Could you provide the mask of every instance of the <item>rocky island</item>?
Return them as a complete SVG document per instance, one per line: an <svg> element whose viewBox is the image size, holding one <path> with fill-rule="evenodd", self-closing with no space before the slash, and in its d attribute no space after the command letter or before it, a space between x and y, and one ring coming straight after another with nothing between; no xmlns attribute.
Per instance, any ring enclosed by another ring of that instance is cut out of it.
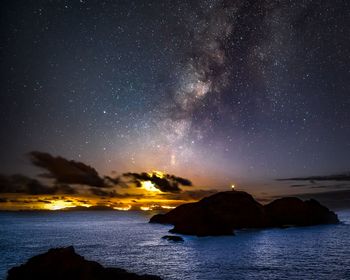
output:
<svg viewBox="0 0 350 280"><path fill-rule="evenodd" d="M64 248L54 248L43 254L35 256L28 260L28 262L17 267L11 268L8 272L7 280L45 280L49 279L54 280L110 280L114 279L123 280L161 280L161 277L150 275L139 275L132 273L120 268L104 267L100 264L94 261L90 261L77 254L72 246Z"/></svg>
<svg viewBox="0 0 350 280"><path fill-rule="evenodd" d="M285 227L290 226L305 226L323 224L334 224L339 223L337 215L326 207L322 205L317 201L312 199L305 201L295 197L289 197L278 199L266 205L262 205L246 192L234 190L230 191L217 193L194 203L183 204L165 214L157 214L150 219L151 223L171 224L175 227L169 232L182 234L202 236L230 235L234 234L234 229L253 228Z"/></svg>

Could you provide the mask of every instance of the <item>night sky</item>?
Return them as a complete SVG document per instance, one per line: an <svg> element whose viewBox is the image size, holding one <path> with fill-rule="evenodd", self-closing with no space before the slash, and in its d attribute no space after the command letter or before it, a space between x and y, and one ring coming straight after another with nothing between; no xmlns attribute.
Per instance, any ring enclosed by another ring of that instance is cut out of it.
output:
<svg viewBox="0 0 350 280"><path fill-rule="evenodd" d="M159 170L191 179L195 186L206 188L221 188L237 182L243 186L261 184L268 193L266 182L282 178L336 174L350 171L350 2L337 0L223 1L87 1L1 0L1 19L0 148L1 174L21 173L33 176L41 172L30 164L26 155L32 151L41 151L91 165L103 175Z"/></svg>

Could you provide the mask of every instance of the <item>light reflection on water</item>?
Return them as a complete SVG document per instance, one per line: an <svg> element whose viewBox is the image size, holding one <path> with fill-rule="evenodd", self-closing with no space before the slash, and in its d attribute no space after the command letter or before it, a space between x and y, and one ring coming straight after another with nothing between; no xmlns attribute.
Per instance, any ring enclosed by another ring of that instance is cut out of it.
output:
<svg viewBox="0 0 350 280"><path fill-rule="evenodd" d="M74 245L77 252L89 259L98 261L104 265L121 267L136 272L160 275L165 279L284 279L350 279L350 211L340 211L338 216L346 224L297 228L242 231L231 237L207 237L201 238L184 236L185 243L174 243L160 238L168 232L169 226L148 223L149 216L143 213L133 212L102 212L0 213L0 279L5 277L7 269L23 262L33 255L43 252L52 247Z"/></svg>

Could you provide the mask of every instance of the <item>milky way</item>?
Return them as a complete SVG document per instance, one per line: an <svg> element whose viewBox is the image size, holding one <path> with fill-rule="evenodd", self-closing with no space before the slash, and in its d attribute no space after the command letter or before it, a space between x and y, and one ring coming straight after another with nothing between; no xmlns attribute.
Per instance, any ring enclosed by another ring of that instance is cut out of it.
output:
<svg viewBox="0 0 350 280"><path fill-rule="evenodd" d="M350 33L349 4L345 1L219 1L50 1L24 1L18 4L5 0L1 14L1 133L1 161L6 163L2 168L5 173L19 172L36 174L36 170L25 163L23 155L35 149L89 163L104 174L147 171L156 169L192 179L195 184L217 186L226 185L233 181L246 182L284 177L320 175L349 170L350 132L350 101L349 97Z"/></svg>
<svg viewBox="0 0 350 280"><path fill-rule="evenodd" d="M219 94L223 88L228 85L228 81L230 73L224 48L224 42L232 32L233 24L234 8L223 6L220 1L200 5L200 9L201 15L196 14L191 16L196 18L196 22L191 22L189 32L192 37L189 51L190 55L187 57L182 69L179 74L178 82L175 86L170 106L166 106L166 112L162 114L162 119L160 122L161 131L166 134L166 146L171 145L170 158L171 165L176 165L178 154L182 158L191 155L191 149L187 149L182 146L182 141L190 134L192 126L192 119L194 112L198 106L200 106L208 94ZM201 136L201 130L197 130L196 140L191 140L191 145Z"/></svg>

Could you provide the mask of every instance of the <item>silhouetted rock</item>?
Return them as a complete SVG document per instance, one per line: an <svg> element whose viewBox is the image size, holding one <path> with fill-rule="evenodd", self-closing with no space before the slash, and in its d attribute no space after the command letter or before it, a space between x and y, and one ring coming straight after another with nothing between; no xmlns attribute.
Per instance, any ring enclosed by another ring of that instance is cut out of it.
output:
<svg viewBox="0 0 350 280"><path fill-rule="evenodd" d="M161 278L157 276L147 275L138 275L119 268L106 268L96 262L86 260L81 256L75 253L75 249L71 246L64 248L59 248L51 249L47 252L43 254L35 256L28 260L25 264L12 268L8 272L8 280L39 280L43 279L58 280L109 280L161 280Z"/></svg>
<svg viewBox="0 0 350 280"><path fill-rule="evenodd" d="M179 242L183 242L184 240L182 237L173 235L166 235L161 238L164 239L171 241Z"/></svg>
<svg viewBox="0 0 350 280"><path fill-rule="evenodd" d="M326 207L321 205L319 202L313 199L305 201L295 197L286 197L274 201L265 206L266 212L270 220L270 225L283 227L288 226L304 226L322 224L333 224L339 222L337 215Z"/></svg>
<svg viewBox="0 0 350 280"><path fill-rule="evenodd" d="M221 192L203 199L196 203L183 204L164 215L159 214L151 218L150 222L174 224L175 228L170 232L178 233L202 236L213 235L233 235L233 229L251 227L261 227L266 224L265 217L265 213L262 205L253 199L251 195L245 192L237 191L230 191L228 192Z"/></svg>
<svg viewBox="0 0 350 280"><path fill-rule="evenodd" d="M285 198L277 200L265 206L261 205L248 193L241 191L230 191L218 193L203 199L198 202L185 204L181 205L165 214L159 214L152 217L150 221L152 223L172 224L175 227L169 232L201 236L216 235L232 235L234 229L251 228L280 227L287 225L293 225L298 226L333 223L338 223L339 221L335 213L330 211L315 200L303 201L297 198Z"/></svg>

